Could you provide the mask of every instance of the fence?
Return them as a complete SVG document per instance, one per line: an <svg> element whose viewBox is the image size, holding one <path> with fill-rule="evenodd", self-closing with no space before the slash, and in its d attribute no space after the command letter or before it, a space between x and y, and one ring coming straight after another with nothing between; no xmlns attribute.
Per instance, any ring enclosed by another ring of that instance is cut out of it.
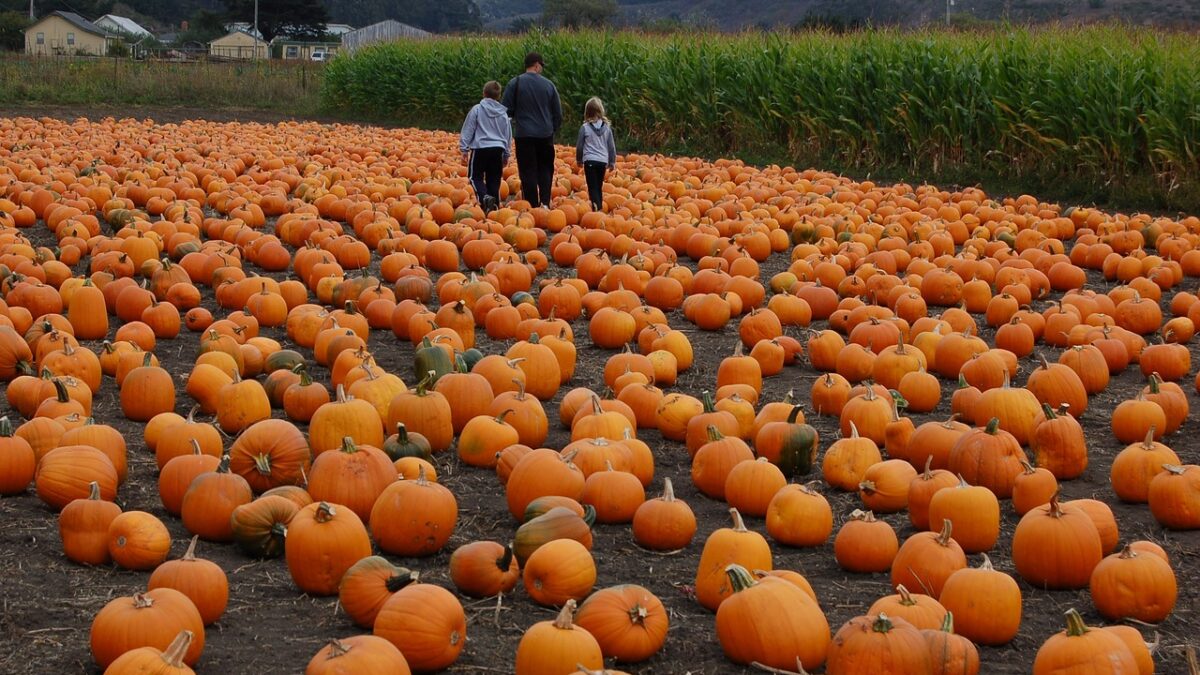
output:
<svg viewBox="0 0 1200 675"><path fill-rule="evenodd" d="M136 59L108 57L33 57L22 55L0 55L0 101L10 103L73 105L77 104L148 105L265 109L302 115L314 113L319 105L318 96L324 76L324 63L308 61L252 60L222 61L192 50L155 50L146 58Z"/></svg>

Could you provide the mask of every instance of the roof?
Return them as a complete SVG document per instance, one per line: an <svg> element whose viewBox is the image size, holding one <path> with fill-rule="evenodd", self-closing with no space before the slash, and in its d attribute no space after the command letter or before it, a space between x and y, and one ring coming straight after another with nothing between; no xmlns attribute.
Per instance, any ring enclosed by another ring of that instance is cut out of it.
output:
<svg viewBox="0 0 1200 675"><path fill-rule="evenodd" d="M340 23L327 23L325 29L326 33L334 35L340 35L354 30L354 27L348 24Z"/></svg>
<svg viewBox="0 0 1200 675"><path fill-rule="evenodd" d="M349 32L344 35L357 36L369 34L373 33L377 34L386 32L402 34L408 36L419 36L423 37L433 35L429 32L392 19L387 19Z"/></svg>
<svg viewBox="0 0 1200 675"><path fill-rule="evenodd" d="M43 21L51 17L56 16L66 21L82 31L103 37L116 37L74 12L60 11L55 11L42 17L29 28L39 24Z"/></svg>
<svg viewBox="0 0 1200 675"><path fill-rule="evenodd" d="M262 38L255 35L249 31L238 29L234 29L225 35L220 37L213 41L219 40L240 33L252 38L256 43L267 44Z"/></svg>
<svg viewBox="0 0 1200 675"><path fill-rule="evenodd" d="M106 20L110 21L120 30L131 35L138 36L147 36L152 34L150 32L135 21L129 18L111 14L107 14L97 19L97 23Z"/></svg>
<svg viewBox="0 0 1200 675"><path fill-rule="evenodd" d="M323 46L332 46L336 47L341 45L341 41L309 40L297 39L280 36L272 38L271 45L300 45Z"/></svg>

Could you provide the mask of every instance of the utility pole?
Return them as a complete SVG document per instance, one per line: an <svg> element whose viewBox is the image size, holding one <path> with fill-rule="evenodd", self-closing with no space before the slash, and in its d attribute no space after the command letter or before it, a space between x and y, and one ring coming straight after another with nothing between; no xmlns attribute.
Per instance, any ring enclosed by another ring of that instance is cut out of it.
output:
<svg viewBox="0 0 1200 675"><path fill-rule="evenodd" d="M255 40L257 41L261 41L261 34L259 33L258 22L258 0L254 0L254 12L253 31ZM256 43L254 49L254 58L258 59L258 44Z"/></svg>
<svg viewBox="0 0 1200 675"><path fill-rule="evenodd" d="M948 28L951 24L951 9L954 4L954 0L947 0L946 5L946 25Z"/></svg>
<svg viewBox="0 0 1200 675"><path fill-rule="evenodd" d="M30 0L29 9L29 17L30 21L34 21L36 19L35 15L34 0Z"/></svg>

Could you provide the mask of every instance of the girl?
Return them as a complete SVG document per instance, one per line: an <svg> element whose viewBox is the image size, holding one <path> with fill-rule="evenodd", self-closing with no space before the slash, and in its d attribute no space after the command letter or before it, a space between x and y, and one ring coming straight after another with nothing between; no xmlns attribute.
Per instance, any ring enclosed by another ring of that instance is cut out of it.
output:
<svg viewBox="0 0 1200 675"><path fill-rule="evenodd" d="M583 167L590 200L595 211L603 210L602 191L606 171L615 168L616 155L614 137L601 100L595 96L586 101L584 112L584 121L579 132L576 149L576 162Z"/></svg>
<svg viewBox="0 0 1200 675"><path fill-rule="evenodd" d="M468 175L473 185L480 203L485 212L489 212L497 207L499 202L499 190L504 166L508 161L511 142L511 129L507 110L500 102L501 89L498 82L490 81L484 85L482 100L470 110L464 122L460 135L460 149L463 161L468 167Z"/></svg>

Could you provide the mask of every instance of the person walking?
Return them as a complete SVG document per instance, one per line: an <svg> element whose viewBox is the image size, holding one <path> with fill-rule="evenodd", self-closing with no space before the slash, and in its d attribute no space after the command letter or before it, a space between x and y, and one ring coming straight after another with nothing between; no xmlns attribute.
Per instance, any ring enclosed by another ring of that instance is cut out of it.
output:
<svg viewBox="0 0 1200 675"><path fill-rule="evenodd" d="M461 129L459 147L464 162L468 167L468 175L481 206L486 213L494 210L499 204L499 191L503 169L509 158L511 143L511 128L507 109L500 103L501 89L499 82L489 81L484 86L482 100L471 108Z"/></svg>
<svg viewBox="0 0 1200 675"><path fill-rule="evenodd" d="M603 211L603 188L606 172L615 168L616 154L614 136L602 102L598 97L592 97L587 101L584 111L584 120L579 132L576 145L576 163L583 168L590 200L594 211Z"/></svg>
<svg viewBox="0 0 1200 675"><path fill-rule="evenodd" d="M530 52L525 59L525 72L513 78L505 87L502 102L515 124L516 157L523 198L533 206L549 206L555 159L554 138L562 123L562 109L558 92L553 83L542 75L544 63L540 53Z"/></svg>

